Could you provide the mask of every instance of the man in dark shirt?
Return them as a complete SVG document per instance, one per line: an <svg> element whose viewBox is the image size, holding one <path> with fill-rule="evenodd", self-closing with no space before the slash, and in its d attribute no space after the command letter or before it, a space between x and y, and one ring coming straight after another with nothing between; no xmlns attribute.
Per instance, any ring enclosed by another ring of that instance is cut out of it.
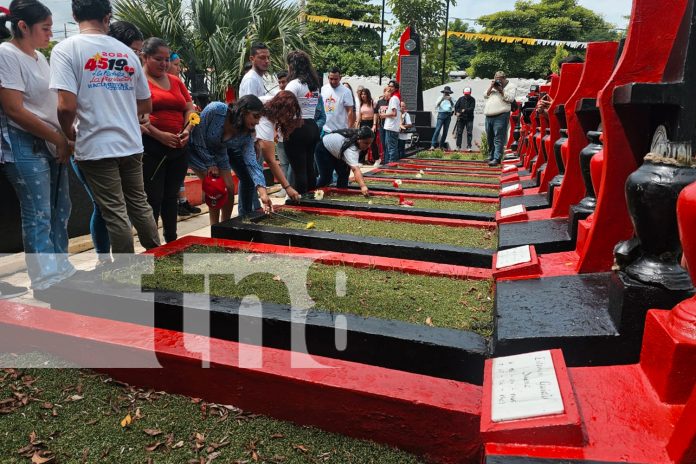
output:
<svg viewBox="0 0 696 464"><path fill-rule="evenodd" d="M378 128L382 151L382 160L386 159L383 154L386 153L386 140L384 130L384 120L378 116L381 113L386 112L389 102L389 98L385 97L388 87L384 87L384 93L379 100L375 103L375 120L378 121Z"/></svg>
<svg viewBox="0 0 696 464"><path fill-rule="evenodd" d="M455 127L456 135L456 145L458 150L461 150L462 146L462 138L464 129L466 128L467 134L467 145L466 152L472 152L472 146L474 112L476 104L475 100L471 95L471 88L464 88L464 95L457 100L454 111L457 118L457 122Z"/></svg>

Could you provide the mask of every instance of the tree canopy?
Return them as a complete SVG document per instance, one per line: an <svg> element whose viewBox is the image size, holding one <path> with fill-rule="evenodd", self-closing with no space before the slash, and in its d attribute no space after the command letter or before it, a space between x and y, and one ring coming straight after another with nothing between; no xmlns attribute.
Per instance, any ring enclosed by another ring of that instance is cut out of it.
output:
<svg viewBox="0 0 696 464"><path fill-rule="evenodd" d="M251 43L258 41L266 43L271 52L271 71L285 69L285 57L289 51L301 49L313 52L306 37L305 25L298 20L299 8L295 5L288 5L282 0L191 0L189 10L188 1L180 0L118 0L115 4L115 17L132 22L140 29L145 37L159 37L167 41L171 49L177 51L191 74L206 74L210 83L213 98L222 98L228 85L237 85L240 80L243 66L248 59Z"/></svg>
<svg viewBox="0 0 696 464"><path fill-rule="evenodd" d="M377 75L379 71L379 51L380 31L367 28L348 28L338 25L331 25L323 23L307 23L309 39L316 45L317 52L312 56L315 67L320 71L326 71L333 66L338 66L345 75ZM365 0L307 0L307 13L314 15L322 15L331 17L376 23L380 22L380 6L370 4Z"/></svg>
<svg viewBox="0 0 696 464"><path fill-rule="evenodd" d="M480 17L479 22L484 26L483 33L512 36L542 38L566 41L590 41L617 40L619 35L612 31L614 26L608 23L600 16L588 9L578 5L577 0L542 0L538 2L530 0L517 0L514 11L503 11ZM492 77L497 70L503 70L509 75L517 77L532 78L544 77L551 71L551 64L558 51L551 47L478 41L476 56L472 59L469 74L475 77Z"/></svg>

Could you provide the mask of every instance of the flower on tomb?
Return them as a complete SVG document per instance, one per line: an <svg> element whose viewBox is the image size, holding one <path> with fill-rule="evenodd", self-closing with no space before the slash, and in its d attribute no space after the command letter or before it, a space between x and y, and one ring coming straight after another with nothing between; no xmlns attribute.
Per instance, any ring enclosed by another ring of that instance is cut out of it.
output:
<svg viewBox="0 0 696 464"><path fill-rule="evenodd" d="M314 229L316 227L314 222L308 222L306 225L305 229Z"/></svg>
<svg viewBox="0 0 696 464"><path fill-rule="evenodd" d="M324 197L325 192L322 190L316 190L314 193L314 199L317 200L322 200Z"/></svg>

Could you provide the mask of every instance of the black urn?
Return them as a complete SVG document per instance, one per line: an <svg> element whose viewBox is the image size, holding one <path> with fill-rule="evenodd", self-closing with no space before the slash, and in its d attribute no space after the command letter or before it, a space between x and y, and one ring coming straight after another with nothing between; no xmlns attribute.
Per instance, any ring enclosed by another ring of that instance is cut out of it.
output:
<svg viewBox="0 0 696 464"><path fill-rule="evenodd" d="M602 133L601 131L588 131L587 136L589 143L580 153L580 164L583 181L585 188L585 197L576 205L574 205L574 209L579 212L590 214L595 210L597 200L592 181L590 168L592 157L604 148L600 140Z"/></svg>
<svg viewBox="0 0 696 464"><path fill-rule="evenodd" d="M617 245L616 252L633 258L630 263L624 263L623 270L630 276L643 283L661 286L669 290L688 290L694 287L686 270L679 265L681 245L678 229L676 209L677 199L681 191L687 186L696 181L696 169L688 166L681 166L669 159L661 158L650 154L645 157L644 163L627 178L625 190L628 209L634 226L635 238ZM622 263L617 255L617 263Z"/></svg>

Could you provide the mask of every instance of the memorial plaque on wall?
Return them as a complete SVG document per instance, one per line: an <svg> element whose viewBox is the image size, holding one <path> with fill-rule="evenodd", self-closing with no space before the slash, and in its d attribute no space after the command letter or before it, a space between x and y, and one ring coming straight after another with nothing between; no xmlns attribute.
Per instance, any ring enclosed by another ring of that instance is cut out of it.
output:
<svg viewBox="0 0 696 464"><path fill-rule="evenodd" d="M420 86L418 81L419 77L418 69L419 61L419 56L416 55L400 56L400 88L401 100L406 102L408 108L418 108L418 94Z"/></svg>

